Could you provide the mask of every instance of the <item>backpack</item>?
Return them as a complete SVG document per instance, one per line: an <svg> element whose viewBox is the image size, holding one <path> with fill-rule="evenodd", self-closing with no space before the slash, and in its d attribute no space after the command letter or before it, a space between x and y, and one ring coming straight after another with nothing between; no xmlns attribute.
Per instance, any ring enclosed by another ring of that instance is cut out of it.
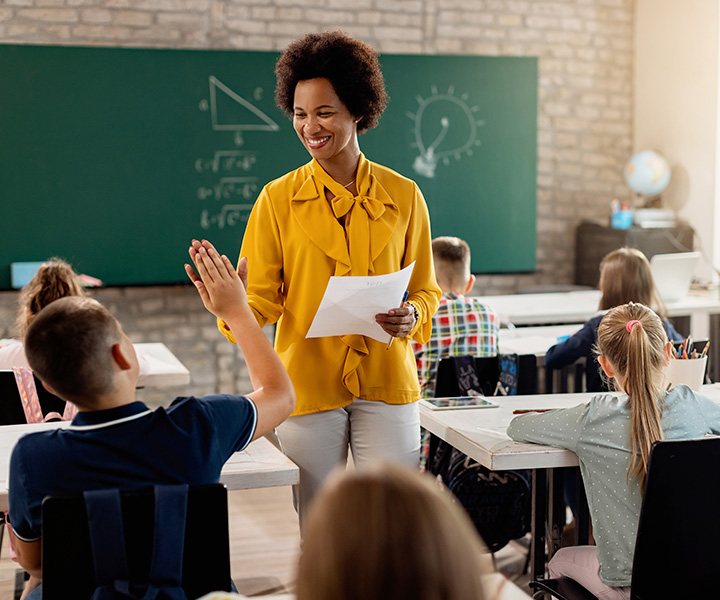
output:
<svg viewBox="0 0 720 600"><path fill-rule="evenodd" d="M450 458L445 483L468 514L491 553L503 548L510 540L522 537L530 530L531 516L531 491L529 471L491 471L455 449Z"/></svg>
<svg viewBox="0 0 720 600"><path fill-rule="evenodd" d="M189 600L182 586L183 559L188 485L159 485L154 488L155 495L153 548L148 581L144 583L130 582L125 544L120 491L116 489L88 491L83 494L86 504L93 560L97 586L90 600Z"/></svg>

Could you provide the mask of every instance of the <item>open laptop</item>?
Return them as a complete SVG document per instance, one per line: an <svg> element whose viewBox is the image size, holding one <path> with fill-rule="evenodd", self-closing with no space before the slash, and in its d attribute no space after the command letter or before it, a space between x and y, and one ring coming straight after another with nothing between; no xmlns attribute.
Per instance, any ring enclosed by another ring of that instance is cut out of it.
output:
<svg viewBox="0 0 720 600"><path fill-rule="evenodd" d="M687 295L696 266L701 256L700 252L682 252L669 254L656 254L650 260L652 271L657 289L664 302L673 302L681 300Z"/></svg>

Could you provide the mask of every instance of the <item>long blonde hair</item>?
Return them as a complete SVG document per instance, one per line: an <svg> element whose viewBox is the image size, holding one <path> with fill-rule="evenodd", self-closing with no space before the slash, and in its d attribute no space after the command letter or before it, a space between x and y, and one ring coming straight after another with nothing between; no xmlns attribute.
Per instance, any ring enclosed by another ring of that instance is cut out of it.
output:
<svg viewBox="0 0 720 600"><path fill-rule="evenodd" d="M356 472L334 473L312 505L306 524L297 578L297 600L368 600L378 598L386 600L482 600L486 597L480 578L482 572L487 571L485 551L473 525L462 509L451 501L450 492L442 493L434 479L408 469L383 463L377 463Z"/></svg>
<svg viewBox="0 0 720 600"><path fill-rule="evenodd" d="M666 307L657 291L650 263L644 254L635 248L623 247L607 254L603 259L600 265L600 278L598 286L602 294L599 306L600 311L631 302L643 304L652 308L662 319L666 319Z"/></svg>
<svg viewBox="0 0 720 600"><path fill-rule="evenodd" d="M84 296L85 293L81 285L79 277L68 263L58 258L51 258L39 268L36 274L21 291L18 298L19 308L16 323L18 334L22 337L34 318L45 306L58 299L69 296Z"/></svg>
<svg viewBox="0 0 720 600"><path fill-rule="evenodd" d="M616 383L627 394L631 413L630 430L631 456L628 471L628 479L638 479L642 490L644 486L650 452L653 442L664 439L661 425L664 372L666 361L666 347L668 340L661 320L652 310L641 304L629 303L611 309L603 318L598 328L597 350L612 366Z"/></svg>

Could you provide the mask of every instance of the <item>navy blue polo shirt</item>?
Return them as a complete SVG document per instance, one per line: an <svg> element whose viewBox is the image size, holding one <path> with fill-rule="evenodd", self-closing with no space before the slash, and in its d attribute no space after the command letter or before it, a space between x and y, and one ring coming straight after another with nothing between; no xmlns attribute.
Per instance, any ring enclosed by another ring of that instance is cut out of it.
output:
<svg viewBox="0 0 720 600"><path fill-rule="evenodd" d="M185 483L191 485L217 483L223 466L232 454L245 448L253 438L257 423L257 410L252 401L246 397L220 395L201 398L177 398L170 407L150 411L141 401L107 410L78 413L68 428L30 433L20 438L11 455L9 478L9 511L10 521L17 536L24 541L38 540L41 536L41 502L47 495L75 495L87 490L112 488L137 489L151 485Z"/></svg>

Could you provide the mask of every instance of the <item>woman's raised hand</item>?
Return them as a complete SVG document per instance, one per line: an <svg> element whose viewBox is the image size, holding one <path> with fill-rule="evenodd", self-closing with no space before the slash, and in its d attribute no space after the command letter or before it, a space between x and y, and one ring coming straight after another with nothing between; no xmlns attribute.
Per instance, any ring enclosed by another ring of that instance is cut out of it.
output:
<svg viewBox="0 0 720 600"><path fill-rule="evenodd" d="M227 256L219 254L212 244L206 240L200 241L194 239L188 251L195 269L189 264L185 264L186 273L197 289L204 305L208 311L218 317L226 320L231 317L235 311L244 311L249 310L245 289L247 284L247 260L244 258L240 261L237 272Z"/></svg>

